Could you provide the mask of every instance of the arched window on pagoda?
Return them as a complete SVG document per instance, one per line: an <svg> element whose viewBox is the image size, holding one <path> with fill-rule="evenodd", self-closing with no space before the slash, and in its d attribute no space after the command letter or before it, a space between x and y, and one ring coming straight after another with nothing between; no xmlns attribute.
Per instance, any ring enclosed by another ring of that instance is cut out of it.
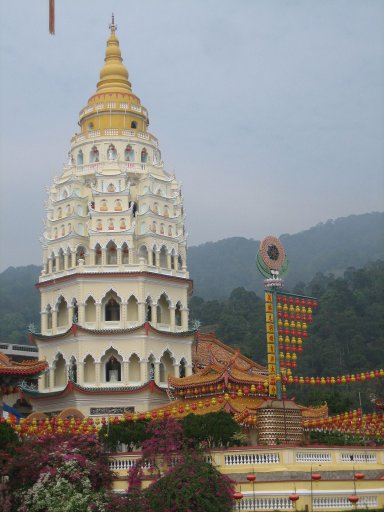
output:
<svg viewBox="0 0 384 512"><path fill-rule="evenodd" d="M150 297L147 297L145 305L145 319L146 321L151 322L152 320L152 301Z"/></svg>
<svg viewBox="0 0 384 512"><path fill-rule="evenodd" d="M137 129L137 123L136 121L132 121L131 124L131 129Z"/></svg>
<svg viewBox="0 0 384 512"><path fill-rule="evenodd" d="M83 155L83 150L82 152L81 148L77 154L77 165L83 165L84 158Z"/></svg>
<svg viewBox="0 0 384 512"><path fill-rule="evenodd" d="M63 249L60 249L58 253L57 263L58 265L58 270L62 271L64 268L64 253Z"/></svg>
<svg viewBox="0 0 384 512"><path fill-rule="evenodd" d="M95 253L95 265L101 265L102 263L102 250L100 244L97 244L95 247L94 251Z"/></svg>
<svg viewBox="0 0 384 512"><path fill-rule="evenodd" d="M107 244L106 253L106 261L107 265L117 264L117 248L116 244L112 241L111 241Z"/></svg>
<svg viewBox="0 0 384 512"><path fill-rule="evenodd" d="M141 245L139 249L138 254L139 259L143 258L144 259L144 263L148 264L148 250L146 246L145 245Z"/></svg>
<svg viewBox="0 0 384 512"><path fill-rule="evenodd" d="M65 299L61 296L58 301L57 306L57 324L58 328L68 326L68 316L67 303Z"/></svg>
<svg viewBox="0 0 384 512"><path fill-rule="evenodd" d="M132 354L129 359L129 381L132 382L140 382L141 378L141 374L140 359L137 354Z"/></svg>
<svg viewBox="0 0 384 512"><path fill-rule="evenodd" d="M66 383L67 383L66 366L66 362L62 354L59 353L56 358L54 362L54 387L65 387Z"/></svg>
<svg viewBox="0 0 384 512"><path fill-rule="evenodd" d="M91 148L89 160L91 164L92 163L99 162L99 151L95 144L94 146L93 145L92 150Z"/></svg>
<svg viewBox="0 0 384 512"><path fill-rule="evenodd" d="M78 246L76 252L76 265L79 265L79 261L82 260L85 262L85 260L86 250L84 246Z"/></svg>
<svg viewBox="0 0 384 512"><path fill-rule="evenodd" d="M96 321L96 305L95 301L92 297L88 297L86 301L85 302L85 322L88 323L95 323Z"/></svg>
<svg viewBox="0 0 384 512"><path fill-rule="evenodd" d="M149 380L154 380L155 378L155 357L151 354L148 359L148 374Z"/></svg>
<svg viewBox="0 0 384 512"><path fill-rule="evenodd" d="M137 299L133 296L131 296L128 301L127 304L127 318L128 322L136 322L138 319L138 303Z"/></svg>
<svg viewBox="0 0 384 512"><path fill-rule="evenodd" d="M110 144L108 148L107 155L108 160L116 160L117 156L117 152L115 146L112 144Z"/></svg>
<svg viewBox="0 0 384 512"><path fill-rule="evenodd" d="M152 251L152 259L151 264L154 266L156 266L156 247L154 247Z"/></svg>
<svg viewBox="0 0 384 512"><path fill-rule="evenodd" d="M73 355L70 360L69 365L68 372L69 370L69 376L72 381L76 383L77 381L77 364L76 359Z"/></svg>
<svg viewBox="0 0 384 512"><path fill-rule="evenodd" d="M167 268L167 250L165 246L162 246L160 252L160 267L163 268Z"/></svg>
<svg viewBox="0 0 384 512"><path fill-rule="evenodd" d="M48 304L46 308L47 318L47 329L50 330L52 329L52 309L50 305Z"/></svg>
<svg viewBox="0 0 384 512"><path fill-rule="evenodd" d="M174 249L172 249L171 256L171 269L175 269L175 257L176 253Z"/></svg>
<svg viewBox="0 0 384 512"><path fill-rule="evenodd" d="M115 356L112 355L106 364L106 381L109 382L120 382L121 380L121 363L117 360Z"/></svg>
<svg viewBox="0 0 384 512"><path fill-rule="evenodd" d="M175 312L175 324L176 326L180 326L182 325L181 310L181 305L179 301L176 305Z"/></svg>
<svg viewBox="0 0 384 512"><path fill-rule="evenodd" d="M165 324L169 325L170 323L170 318L169 301L165 293L163 293L160 297L158 301L157 314L157 323Z"/></svg>
<svg viewBox="0 0 384 512"><path fill-rule="evenodd" d="M184 358L182 358L179 365L179 376L180 378L184 378L186 375L186 362Z"/></svg>
<svg viewBox="0 0 384 512"><path fill-rule="evenodd" d="M160 360L160 382L164 383L167 382L168 376L169 375L174 375L173 366L174 360L170 352L171 351L166 350Z"/></svg>
<svg viewBox="0 0 384 512"><path fill-rule="evenodd" d="M146 163L148 158L148 153L146 149L147 148L143 148L143 150L141 152L141 161L142 163Z"/></svg>
<svg viewBox="0 0 384 512"><path fill-rule="evenodd" d="M101 359L101 362L104 369L103 371L104 375L104 382L120 382L122 379L122 367L121 369L122 358L114 348L110 348Z"/></svg>
<svg viewBox="0 0 384 512"><path fill-rule="evenodd" d="M124 160L126 161L130 161L130 162L134 161L134 151L131 145L129 144L128 144L125 149L124 154Z"/></svg>
<svg viewBox="0 0 384 512"><path fill-rule="evenodd" d="M109 292L104 300L104 318L106 322L115 322L120 321L120 300L115 292Z"/></svg>
<svg viewBox="0 0 384 512"><path fill-rule="evenodd" d="M129 262L129 249L127 243L123 243L122 248L122 264L128 264Z"/></svg>
<svg viewBox="0 0 384 512"><path fill-rule="evenodd" d="M72 301L73 310L72 321L73 324L77 324L78 322L78 304L76 299L74 298Z"/></svg>
<svg viewBox="0 0 384 512"><path fill-rule="evenodd" d="M95 370L95 362L94 358L90 355L86 355L88 356L84 359L84 383L95 383L96 379Z"/></svg>

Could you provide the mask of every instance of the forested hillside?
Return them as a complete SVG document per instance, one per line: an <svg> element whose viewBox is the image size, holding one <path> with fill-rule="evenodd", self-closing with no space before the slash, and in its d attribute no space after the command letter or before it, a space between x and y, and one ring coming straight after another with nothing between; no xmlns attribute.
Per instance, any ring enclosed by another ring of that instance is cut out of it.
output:
<svg viewBox="0 0 384 512"><path fill-rule="evenodd" d="M279 237L285 247L289 264L289 269L286 279L287 286L292 287L300 281L309 282L317 272L332 273L337 276L342 275L345 269L352 266L358 268L378 259L384 259L384 213L371 213L362 215L355 215L320 224L308 230L292 235L283 234ZM259 241L237 237L188 248L188 263L190 274L194 281L194 293L206 299L227 298L234 288L241 286L249 290L255 290L258 294L262 293L263 283L255 264L255 257L259 248Z"/></svg>
<svg viewBox="0 0 384 512"><path fill-rule="evenodd" d="M40 294L34 285L38 280L38 276L40 271L40 267L33 265L15 268L10 267L0 275L0 308L1 312L0 325L0 341L4 342L21 343L28 343L27 330L29 324L33 323L38 329L40 324Z"/></svg>

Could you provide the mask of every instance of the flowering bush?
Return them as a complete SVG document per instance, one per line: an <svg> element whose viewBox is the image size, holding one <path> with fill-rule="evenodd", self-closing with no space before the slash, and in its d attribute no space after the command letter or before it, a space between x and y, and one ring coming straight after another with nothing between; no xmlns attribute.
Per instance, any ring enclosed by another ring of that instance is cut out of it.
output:
<svg viewBox="0 0 384 512"><path fill-rule="evenodd" d="M60 466L56 467L47 467L42 470L38 479L32 487L23 493L19 512L91 512L89 511L105 512L105 505L108 500L107 495L102 491L96 491L92 488L90 468L95 464L88 461L83 457L67 455L62 457L62 462Z"/></svg>
<svg viewBox="0 0 384 512"><path fill-rule="evenodd" d="M77 436L69 435L52 435L41 438L31 438L23 439L22 443L16 447L12 458L6 462L2 468L2 475L9 476L9 492L11 496L14 509L21 503L21 498L27 499L27 492L32 488L36 499L41 495L42 489L52 483L53 479L60 477L60 484L56 482L56 487L60 485L63 493L67 487L68 496L77 492L77 488L73 480L82 474L79 468L84 468L85 490L89 484L92 493L111 489L113 475L109 468L107 455L103 450L96 436L81 435ZM75 465L78 467L79 473L67 471ZM44 507L36 510L51 511L51 508ZM24 510L35 510L28 507ZM28 495L30 500L35 499ZM72 486L72 491L68 488ZM68 498L68 502L72 501Z"/></svg>
<svg viewBox="0 0 384 512"><path fill-rule="evenodd" d="M155 512L227 512L231 511L233 506L233 492L234 486L229 478L221 474L210 464L203 461L201 457L187 453L182 463L170 469L168 473L156 482L144 493L148 504L148 511Z"/></svg>

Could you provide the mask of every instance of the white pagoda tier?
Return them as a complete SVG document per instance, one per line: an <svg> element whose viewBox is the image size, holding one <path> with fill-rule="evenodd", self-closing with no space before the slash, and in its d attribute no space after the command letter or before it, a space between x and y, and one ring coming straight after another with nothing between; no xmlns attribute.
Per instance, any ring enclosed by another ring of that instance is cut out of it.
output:
<svg viewBox="0 0 384 512"><path fill-rule="evenodd" d="M72 136L68 162L60 176L55 178L49 192L43 242L43 270L37 285L41 293L41 334L32 334L39 351L39 358L48 361L49 371L40 379L38 392L29 394L34 408L43 412L51 412L74 406L85 414L108 414L108 408L127 408L144 411L168 401L166 390L168 376L186 376L192 373L192 345L195 333L188 331L188 311L187 302L192 286L187 269L183 203L181 188L174 175L165 172L157 139L148 130L148 113L132 90L127 70L122 61L115 25L112 19L104 64L96 90L80 113L80 132Z"/></svg>

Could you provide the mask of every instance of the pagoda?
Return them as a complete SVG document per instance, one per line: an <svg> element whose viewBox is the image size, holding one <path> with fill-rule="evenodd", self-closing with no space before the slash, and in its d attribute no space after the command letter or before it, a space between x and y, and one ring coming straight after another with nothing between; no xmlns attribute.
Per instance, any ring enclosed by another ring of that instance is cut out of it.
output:
<svg viewBox="0 0 384 512"><path fill-rule="evenodd" d="M125 411L146 410L170 401L166 392L168 376L182 377L192 375L192 347L195 337L194 332L188 330L188 297L193 288L187 269L183 201L181 188L174 175L165 171L157 138L148 131L149 119L147 111L133 92L127 69L123 63L116 33L117 26L112 15L104 62L96 90L79 114L79 131L71 139L68 162L49 190L43 239L43 269L37 286L41 294L41 332L31 335L39 350L39 356L47 361L50 370L40 380L38 390L24 390L35 410L51 414L69 407L76 408L86 415L119 414Z"/></svg>

